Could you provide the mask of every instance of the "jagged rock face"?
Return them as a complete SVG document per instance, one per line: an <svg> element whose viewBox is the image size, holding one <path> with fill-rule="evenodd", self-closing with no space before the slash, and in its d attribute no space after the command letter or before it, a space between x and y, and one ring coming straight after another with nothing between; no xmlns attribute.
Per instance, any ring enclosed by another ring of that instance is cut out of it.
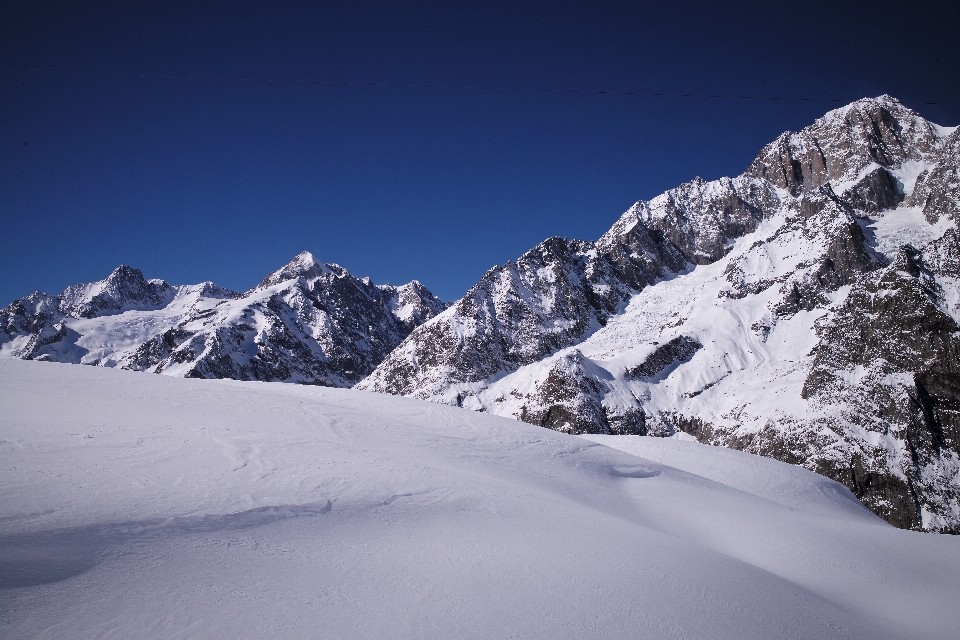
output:
<svg viewBox="0 0 960 640"><path fill-rule="evenodd" d="M357 388L424 398L442 397L446 402L454 402L463 392L450 383L473 384L537 361L585 337L619 311L630 296L668 273L684 270L688 263L722 255L730 234L742 234L757 227L763 205L776 201L776 191L750 178L705 183L698 179L647 203L637 203L596 243L551 238L515 261L489 271L454 307L434 322L419 329L382 363L376 372ZM701 216L692 215L699 208L706 208Z"/></svg>
<svg viewBox="0 0 960 640"><path fill-rule="evenodd" d="M81 318L92 318L96 316L120 312L131 309L156 309L166 306L176 294L176 289L162 280L146 280L140 270L125 266L119 266L105 280L94 283L68 287L59 297L61 312L65 315Z"/></svg>
<svg viewBox="0 0 960 640"><path fill-rule="evenodd" d="M915 187L908 200L907 204L918 207L923 211L929 224L936 224L942 216L960 224L960 129L957 129L948 137L936 163L918 176Z"/></svg>
<svg viewBox="0 0 960 640"><path fill-rule="evenodd" d="M369 373L412 329L447 307L417 281L400 287L374 285L367 279L355 278L340 266L318 264L309 253L303 253L244 294L228 291L210 283L177 288L159 280L145 280L138 270L120 266L105 281L71 287L58 297L35 294L14 302L0 313L6 344L0 354L13 357L92 364L189 377L296 382L348 387Z"/></svg>
<svg viewBox="0 0 960 640"><path fill-rule="evenodd" d="M644 227L667 239L688 264L709 264L723 257L729 248L728 241L754 231L767 212L780 205L780 197L768 182L754 179L749 176L742 176L735 179L723 178L717 181L705 182L699 178L652 199L649 203L639 202L624 215L628 220L635 215L637 225ZM612 242L621 241L605 235L601 242L607 239ZM624 226L623 216L614 229Z"/></svg>
<svg viewBox="0 0 960 640"><path fill-rule="evenodd" d="M434 389L431 383L447 386L450 379L468 383L485 379L504 369L510 370L538 360L582 335L594 324L603 321L629 293L612 276L612 263L599 257L591 244L551 238L513 262L491 270L457 303L402 344L383 364L376 383L362 388L399 394L411 393L415 387ZM419 372L427 372L430 377L420 377ZM455 391L449 401L455 402Z"/></svg>
<svg viewBox="0 0 960 640"><path fill-rule="evenodd" d="M675 364L688 362L703 345L695 338L684 336L679 336L658 347L639 364L627 370L625 376L632 379L653 378L660 374L670 366Z"/></svg>
<svg viewBox="0 0 960 640"><path fill-rule="evenodd" d="M135 354L131 368L168 372L191 377L297 382L342 387L354 384L370 372L415 326L444 309L445 305L417 282L400 288L374 285L367 279L356 278L337 265L319 265L308 255L301 254L293 262L264 279L256 288L234 301L217 307L211 315L192 318L145 343ZM394 315L402 309L404 316Z"/></svg>
<svg viewBox="0 0 960 640"><path fill-rule="evenodd" d="M922 252L906 244L890 267L856 284L840 306L817 327L821 339L814 351L814 362L802 388L803 397L812 399L821 415L810 426L837 430L837 422L852 421L865 431L859 439L851 439L843 457L817 456L828 475L845 478L859 498L899 526L916 527L935 522L943 528L960 534L960 528L941 512L942 502L957 504L960 493L960 482L956 475L960 460L960 310L947 292L960 282L960 239L953 228ZM894 448L871 445L870 439L890 438L898 444Z"/></svg>
<svg viewBox="0 0 960 640"><path fill-rule="evenodd" d="M448 306L431 293L427 288L418 281L414 280L393 290L393 295L389 305L393 316L402 322L408 329L407 334L414 329L443 311ZM389 291L388 287L381 287L385 291Z"/></svg>
<svg viewBox="0 0 960 640"><path fill-rule="evenodd" d="M609 433L609 428L602 429L607 422L599 398L602 387L595 374L589 371L589 361L585 361L581 353L575 351L557 360L538 389L534 399L535 409L528 410L526 404L521 410L521 420L549 428L569 433Z"/></svg>
<svg viewBox="0 0 960 640"><path fill-rule="evenodd" d="M667 436L683 430L703 442L742 449L804 466L845 483L866 505L898 527L960 533L960 466L957 445L960 290L955 226L958 198L958 133L927 122L886 95L831 112L801 132L785 134L763 149L742 177L706 182L698 179L629 209L597 243L551 240L508 265L494 269L453 308L414 331L359 387L460 405L574 433L631 433Z"/></svg>
<svg viewBox="0 0 960 640"><path fill-rule="evenodd" d="M811 193L806 193L794 203L787 203L788 215L770 236L757 240L749 250L727 262L724 272L730 287L720 291L721 296L738 299L758 294L773 286L779 286L779 301L772 310L779 316L790 316L801 310L809 311L828 302L830 293L853 281L857 275L875 268L880 264L868 250L863 232L856 219L854 210L833 192L828 184ZM776 269L776 258L792 254L803 258L793 261L787 269Z"/></svg>
<svg viewBox="0 0 960 640"><path fill-rule="evenodd" d="M829 182L837 183L851 180L874 165L881 167L898 167L909 161L920 161L939 150L943 143L936 127L888 96L870 100L862 100L831 112L799 133L786 132L764 148L747 170L747 175L765 179L795 196Z"/></svg>
<svg viewBox="0 0 960 640"><path fill-rule="evenodd" d="M15 301L0 311L0 339L5 338L4 342L19 334L35 334L45 326L51 325L61 318L59 298L38 291Z"/></svg>
<svg viewBox="0 0 960 640"><path fill-rule="evenodd" d="M871 214L877 213L894 208L900 204L904 198L901 188L896 179L884 167L877 167L861 179L853 186L846 191L842 200L851 209ZM830 188L828 182L826 187Z"/></svg>

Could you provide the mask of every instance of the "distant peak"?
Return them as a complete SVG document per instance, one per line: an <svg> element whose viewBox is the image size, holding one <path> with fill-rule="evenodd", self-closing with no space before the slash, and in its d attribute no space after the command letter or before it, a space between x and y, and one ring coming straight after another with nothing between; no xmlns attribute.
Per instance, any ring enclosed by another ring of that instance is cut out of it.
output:
<svg viewBox="0 0 960 640"><path fill-rule="evenodd" d="M317 261L311 252L307 251L302 251L283 267L274 273L283 275L285 279L302 276L309 277L312 275L319 275L325 271L324 266Z"/></svg>
<svg viewBox="0 0 960 640"><path fill-rule="evenodd" d="M303 251L293 258L290 262L280 269L269 274L256 288L262 288L274 285L284 281L302 277L309 279L331 272L327 265L320 264L309 251Z"/></svg>
<svg viewBox="0 0 960 640"><path fill-rule="evenodd" d="M114 269L108 277L107 280L111 281L136 279L143 280L144 278L141 270L125 265L120 265Z"/></svg>
<svg viewBox="0 0 960 640"><path fill-rule="evenodd" d="M301 251L288 265L288 266L296 264L307 265L314 265L318 264L312 253L308 251Z"/></svg>
<svg viewBox="0 0 960 640"><path fill-rule="evenodd" d="M894 105L901 105L900 101L888 94L883 94L875 97L865 97L852 102L846 106L861 105L871 105L875 104Z"/></svg>

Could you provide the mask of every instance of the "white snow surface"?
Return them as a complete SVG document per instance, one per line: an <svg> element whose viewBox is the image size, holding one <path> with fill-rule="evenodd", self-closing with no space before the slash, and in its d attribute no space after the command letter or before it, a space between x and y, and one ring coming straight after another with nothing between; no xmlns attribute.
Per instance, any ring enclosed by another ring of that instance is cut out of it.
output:
<svg viewBox="0 0 960 640"><path fill-rule="evenodd" d="M860 221L867 243L877 252L892 262L902 245L909 244L919 249L942 236L948 230L955 227L955 223L944 215L936 224L930 225L921 210L915 207L902 207L875 214L872 218Z"/></svg>
<svg viewBox="0 0 960 640"><path fill-rule="evenodd" d="M110 313L89 318L66 316L63 321L67 328L77 334L74 339L57 342L42 349L40 353L57 361L113 367L125 365L143 343L177 325L188 318L208 315L220 305L230 301L229 292L208 282L196 285L170 286L170 299L160 308L149 307L128 309L118 313ZM90 292L98 293L104 289L103 281L67 288L65 298L74 306L91 298ZM30 340L29 335L22 335L9 342L0 345L0 358L17 358L19 350Z"/></svg>
<svg viewBox="0 0 960 640"><path fill-rule="evenodd" d="M92 318L65 318L66 326L81 335L75 344L80 348L79 363L111 367L124 364L144 342L176 326L185 319L198 314L210 313L220 305L234 301L207 294L205 284L174 287L178 291L170 303L160 309L130 310L118 314L99 316Z"/></svg>
<svg viewBox="0 0 960 640"><path fill-rule="evenodd" d="M960 538L899 530L873 516L843 487L811 472L740 452L672 439L590 436L588 440L485 414L427 402L359 391L267 383L196 380L39 362L1 360L0 382L0 638L491 638L960 638Z"/></svg>

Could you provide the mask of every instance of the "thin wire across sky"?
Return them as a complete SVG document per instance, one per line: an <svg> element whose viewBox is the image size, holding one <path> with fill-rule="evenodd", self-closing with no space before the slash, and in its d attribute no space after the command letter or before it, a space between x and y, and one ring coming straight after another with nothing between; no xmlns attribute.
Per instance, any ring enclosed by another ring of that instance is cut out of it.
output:
<svg viewBox="0 0 960 640"><path fill-rule="evenodd" d="M303 79L259 78L236 76L209 76L133 73L59 70L28 68L4 68L4 71L27 73L65 75L178 80L195 80L225 82L243 82L358 87L372 87L472 91L602 95L652 97L778 101L838 103L846 103L851 100L835 98L742 95L653 92L639 91L522 87L507 87L472 85L449 85L414 83L397 83ZM942 105L957 106L959 102L916 102L921 105Z"/></svg>

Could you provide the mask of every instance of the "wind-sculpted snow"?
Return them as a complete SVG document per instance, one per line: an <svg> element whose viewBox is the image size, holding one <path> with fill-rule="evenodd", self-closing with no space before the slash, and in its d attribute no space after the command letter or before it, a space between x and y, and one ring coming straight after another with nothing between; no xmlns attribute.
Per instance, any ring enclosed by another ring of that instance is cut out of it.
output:
<svg viewBox="0 0 960 640"><path fill-rule="evenodd" d="M414 328L446 307L417 281L398 287L372 284L368 279L357 278L338 265L320 264L306 251L285 266L267 276L258 286L242 295L210 284L176 287L159 280L145 280L139 270L119 266L105 281L70 287L56 298L39 292L18 300L0 312L0 353L6 357L90 364L190 377L296 382L347 387L362 379Z"/></svg>
<svg viewBox="0 0 960 640"><path fill-rule="evenodd" d="M808 471L748 454L674 439L597 436L587 440L511 420L425 402L343 389L219 380L191 380L99 368L0 360L0 636L7 638L458 638L462 637L800 639L953 639L960 622L955 602L960 573L960 538L896 530L862 507L844 486Z"/></svg>
<svg viewBox="0 0 960 640"><path fill-rule="evenodd" d="M705 442L752 451L815 470L845 484L876 513L901 527L960 533L960 454L956 332L960 294L956 266L956 220L960 205L959 131L931 124L890 97L882 95L833 111L799 133L788 132L766 147L741 177L705 182L699 179L630 208L597 243L563 241L563 247L583 247L577 252L550 251L552 271L567 277L522 281L502 277L515 263L493 270L458 305L411 334L359 387L427 399L507 416L566 432L669 435L685 431ZM597 287L580 286L583 265L609 265L601 288L607 304L597 304ZM536 315L512 311L561 294L563 305L538 305ZM473 348L494 334L496 349ZM545 252L540 247L516 262L518 266ZM658 242L656 252L638 245L647 237ZM477 309L507 310L485 315ZM495 279L500 287L480 286Z"/></svg>

